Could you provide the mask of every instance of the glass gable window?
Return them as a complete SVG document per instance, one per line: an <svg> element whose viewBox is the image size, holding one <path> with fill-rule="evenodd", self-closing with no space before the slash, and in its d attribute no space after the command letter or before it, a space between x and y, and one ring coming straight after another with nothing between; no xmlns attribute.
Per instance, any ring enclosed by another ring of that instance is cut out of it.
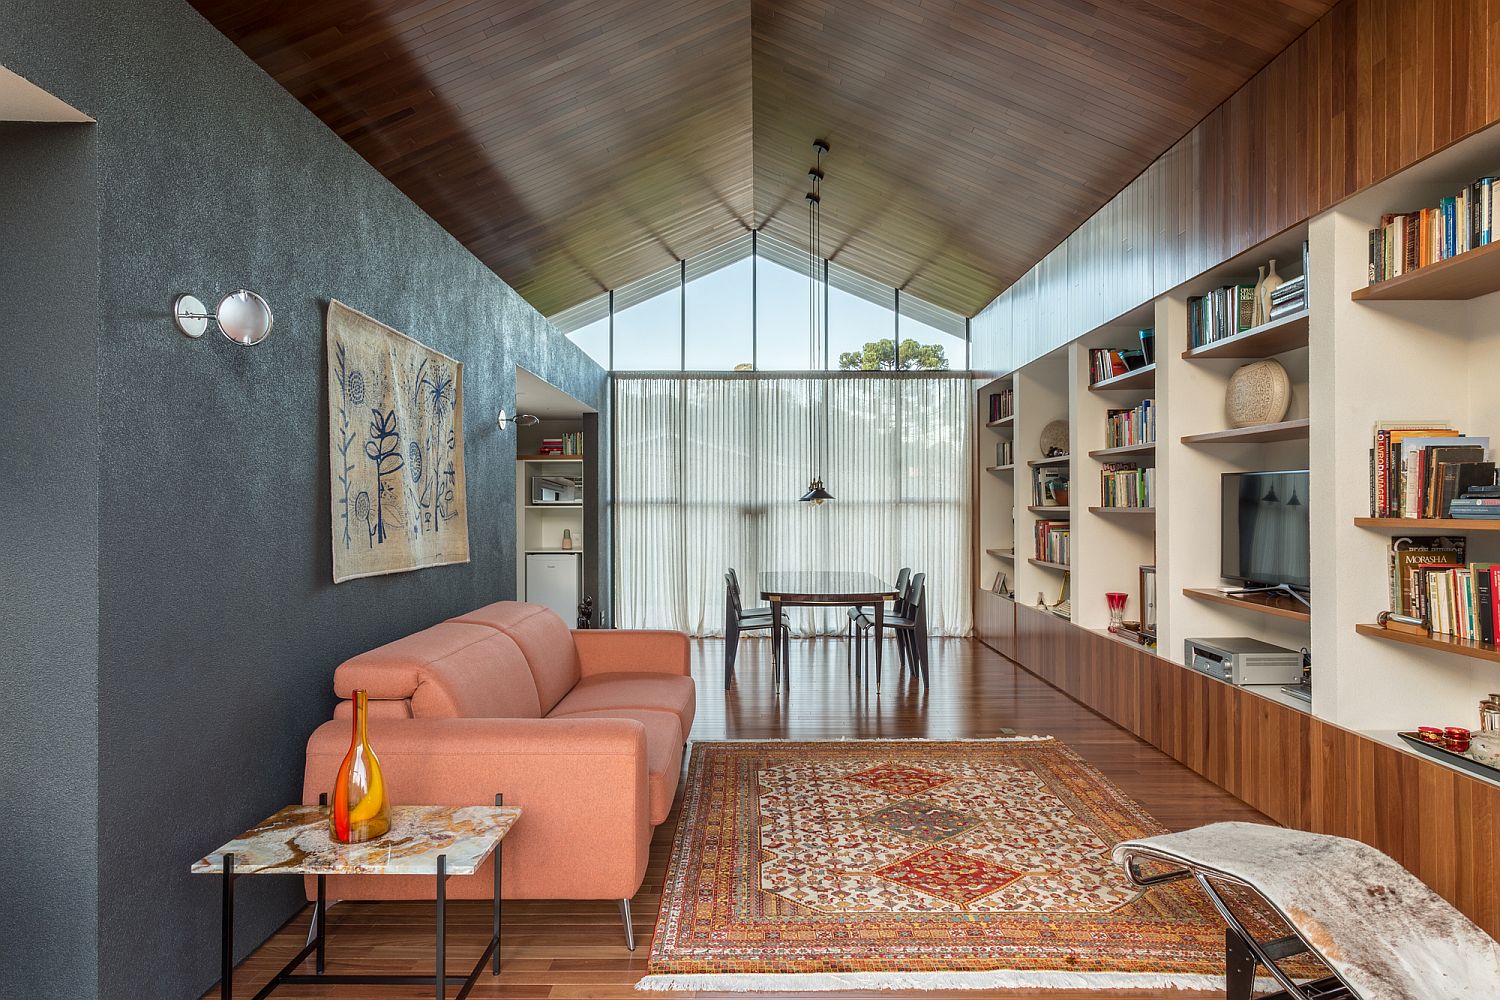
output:
<svg viewBox="0 0 1500 1000"><path fill-rule="evenodd" d="M680 265L616 290L614 298L614 339L612 356L615 369L650 371L681 370L683 365L682 342L683 307Z"/></svg>
<svg viewBox="0 0 1500 1000"><path fill-rule="evenodd" d="M828 368L835 370L888 370L895 368L896 302L895 290L830 262L828 266Z"/></svg>
<svg viewBox="0 0 1500 1000"><path fill-rule="evenodd" d="M684 369L692 371L720 371L751 370L754 366L754 294L755 262L752 257L753 242L749 234L716 250L688 259L684 267L685 345Z"/></svg>
<svg viewBox="0 0 1500 1000"><path fill-rule="evenodd" d="M607 293L551 317L552 322L603 368L625 371L670 371L963 370L968 368L967 320L957 314L912 297L830 261L817 263L811 303L807 252L770 236L749 234L614 291L613 302ZM824 312L819 338L814 339L809 331L809 304Z"/></svg>

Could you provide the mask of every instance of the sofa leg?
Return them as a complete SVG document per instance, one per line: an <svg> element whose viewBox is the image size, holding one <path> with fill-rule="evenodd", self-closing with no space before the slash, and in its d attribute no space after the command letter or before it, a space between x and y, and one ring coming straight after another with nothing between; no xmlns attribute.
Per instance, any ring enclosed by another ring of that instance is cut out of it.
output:
<svg viewBox="0 0 1500 1000"><path fill-rule="evenodd" d="M632 952L635 950L635 943L631 913L631 907L630 900L622 898L619 903L624 929L627 949Z"/></svg>

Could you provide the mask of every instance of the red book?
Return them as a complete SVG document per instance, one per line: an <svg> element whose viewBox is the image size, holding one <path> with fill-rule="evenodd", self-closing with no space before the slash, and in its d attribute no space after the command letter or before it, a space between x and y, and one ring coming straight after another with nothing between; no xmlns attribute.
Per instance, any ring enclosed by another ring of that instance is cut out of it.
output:
<svg viewBox="0 0 1500 1000"><path fill-rule="evenodd" d="M1500 563L1489 568L1491 583L1491 604L1492 618L1496 643L1500 645L1500 590L1495 589L1500 586Z"/></svg>

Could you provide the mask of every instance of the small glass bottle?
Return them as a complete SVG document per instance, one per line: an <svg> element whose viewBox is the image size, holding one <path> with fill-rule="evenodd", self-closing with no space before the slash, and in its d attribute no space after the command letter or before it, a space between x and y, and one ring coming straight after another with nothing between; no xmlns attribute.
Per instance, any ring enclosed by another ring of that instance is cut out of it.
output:
<svg viewBox="0 0 1500 1000"><path fill-rule="evenodd" d="M354 691L354 716L351 746L339 770L333 793L329 819L332 839L340 843L360 843L375 839L389 831L391 825L389 800L379 763L368 741L367 727L368 701L367 690L362 689Z"/></svg>
<svg viewBox="0 0 1500 1000"><path fill-rule="evenodd" d="M561 548L564 550L573 550L573 540L570 529L564 529L561 544Z"/></svg>

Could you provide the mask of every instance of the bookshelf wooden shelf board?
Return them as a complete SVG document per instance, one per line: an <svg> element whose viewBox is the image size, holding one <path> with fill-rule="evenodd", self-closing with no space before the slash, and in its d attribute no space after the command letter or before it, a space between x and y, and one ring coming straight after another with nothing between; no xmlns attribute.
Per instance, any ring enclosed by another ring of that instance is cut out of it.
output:
<svg viewBox="0 0 1500 1000"><path fill-rule="evenodd" d="M1055 518L1060 517L1065 518L1070 516L1071 507L1062 507L1036 506L1034 505L1027 508L1030 512L1050 518Z"/></svg>
<svg viewBox="0 0 1500 1000"><path fill-rule="evenodd" d="M584 459L583 455L518 455L517 460L521 462L549 462L582 463Z"/></svg>
<svg viewBox="0 0 1500 1000"><path fill-rule="evenodd" d="M1155 443L1139 444L1092 450L1088 452L1090 458L1107 461L1111 459L1154 454L1156 450Z"/></svg>
<svg viewBox="0 0 1500 1000"><path fill-rule="evenodd" d="M1095 506L1094 506L1087 508L1092 513L1103 515L1145 515L1154 516L1157 510L1153 507Z"/></svg>
<svg viewBox="0 0 1500 1000"><path fill-rule="evenodd" d="M1011 416L995 420L987 421L985 426L991 428L1010 427L1013 423L1015 417Z"/></svg>
<svg viewBox="0 0 1500 1000"><path fill-rule="evenodd" d="M987 472L996 473L1012 472L1015 466L1011 465L1004 465L1002 466L993 466L985 468Z"/></svg>
<svg viewBox="0 0 1500 1000"><path fill-rule="evenodd" d="M1310 622L1311 618L1306 608L1298 602L1288 598L1253 594L1241 596L1231 596L1211 588L1183 588L1183 594L1193 599L1300 622Z"/></svg>
<svg viewBox="0 0 1500 1000"><path fill-rule="evenodd" d="M1500 290L1500 243L1491 243L1453 257L1356 290L1352 294L1353 301L1467 300Z"/></svg>
<svg viewBox="0 0 1500 1000"><path fill-rule="evenodd" d="M1153 388L1155 384L1156 365L1154 363L1093 384L1088 387L1090 391L1098 392L1118 390L1129 390Z"/></svg>
<svg viewBox="0 0 1500 1000"><path fill-rule="evenodd" d="M1035 558L1028 558L1029 563L1036 566L1066 572L1070 571L1071 567L1067 564L1048 561Z"/></svg>
<svg viewBox="0 0 1500 1000"><path fill-rule="evenodd" d="M1065 455L1053 456L1053 457L1030 460L1027 464L1033 468L1068 464L1071 460L1071 455Z"/></svg>
<svg viewBox="0 0 1500 1000"><path fill-rule="evenodd" d="M1353 520L1356 526L1399 533L1448 533L1500 531L1500 519L1395 518L1357 517Z"/></svg>
<svg viewBox="0 0 1500 1000"><path fill-rule="evenodd" d="M1274 442L1307 439L1310 433L1310 418L1300 418L1272 423L1182 436L1181 441L1185 444L1229 444Z"/></svg>
<svg viewBox="0 0 1500 1000"><path fill-rule="evenodd" d="M1222 358L1237 359L1265 358L1308 346L1309 312L1305 309L1224 339L1183 352L1183 358L1190 360L1218 359Z"/></svg>
<svg viewBox="0 0 1500 1000"><path fill-rule="evenodd" d="M1410 634L1388 629L1372 624L1355 624L1356 632L1362 635L1422 648L1436 650L1491 662L1500 663L1500 647L1479 641L1467 640L1444 634L1426 635Z"/></svg>
<svg viewBox="0 0 1500 1000"><path fill-rule="evenodd" d="M1014 560L1015 556L1014 549L1000 548L985 549L987 554L998 558L1009 560Z"/></svg>

